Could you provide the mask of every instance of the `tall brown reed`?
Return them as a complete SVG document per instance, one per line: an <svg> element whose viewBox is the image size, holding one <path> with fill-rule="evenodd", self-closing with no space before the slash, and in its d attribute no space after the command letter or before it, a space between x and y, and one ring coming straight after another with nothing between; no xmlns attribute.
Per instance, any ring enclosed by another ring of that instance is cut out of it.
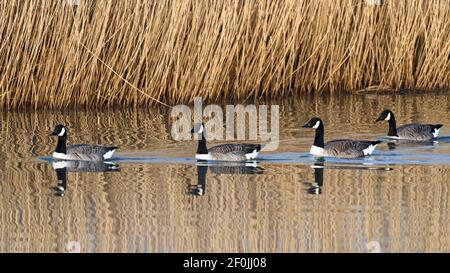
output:
<svg viewBox="0 0 450 273"><path fill-rule="evenodd" d="M381 6L369 6L362 0L289 0L281 1L261 0L257 1L229 0L161 0L157 1L109 0L90 1L82 0L77 8L70 7L65 0L51 1L41 0L19 1L0 1L0 106L7 109L27 107L34 108L91 107L117 105L132 106L154 104L156 99L171 104L191 101L197 96L212 100L287 96L304 92L335 92L341 90L358 90L372 86L392 88L445 88L450 86L450 5L448 0L409 0L387 1Z"/></svg>

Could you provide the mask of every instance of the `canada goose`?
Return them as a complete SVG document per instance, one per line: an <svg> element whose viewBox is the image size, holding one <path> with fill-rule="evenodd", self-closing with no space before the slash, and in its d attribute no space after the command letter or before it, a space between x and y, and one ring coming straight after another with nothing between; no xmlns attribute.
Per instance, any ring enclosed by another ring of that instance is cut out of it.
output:
<svg viewBox="0 0 450 273"><path fill-rule="evenodd" d="M324 127L323 123L321 119L316 117L312 117L302 128L312 128L316 129L315 138L314 143L311 148L310 153L315 156L326 157L353 158L361 157L372 154L375 148L381 141L352 140L348 139L334 140L324 144Z"/></svg>
<svg viewBox="0 0 450 273"><path fill-rule="evenodd" d="M101 161L106 160L111 158L115 151L119 147L111 146L112 147L93 145L85 144L81 144L66 146L67 138L67 128L62 125L57 125L54 129L54 131L49 135L54 136L58 136L58 141L57 146L55 150L51 156L56 159L69 160L92 161Z"/></svg>
<svg viewBox="0 0 450 273"><path fill-rule="evenodd" d="M251 160L255 159L258 155L261 148L261 144L225 144L212 147L209 150L206 145L206 141L204 133L204 124L197 124L191 131L192 134L196 133L199 134L198 142L198 146L195 158L198 160L211 161L244 161Z"/></svg>
<svg viewBox="0 0 450 273"><path fill-rule="evenodd" d="M443 125L441 124L408 124L401 126L397 128L396 123L395 117L392 111L385 109L380 115L376 121L381 121L385 120L389 122L389 126L388 137L398 139L412 140L419 141L428 141L438 137L440 129Z"/></svg>

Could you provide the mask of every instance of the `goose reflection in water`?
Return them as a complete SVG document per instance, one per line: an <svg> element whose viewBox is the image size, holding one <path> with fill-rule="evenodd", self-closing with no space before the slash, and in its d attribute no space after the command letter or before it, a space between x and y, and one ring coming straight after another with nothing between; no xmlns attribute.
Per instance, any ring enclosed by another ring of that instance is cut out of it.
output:
<svg viewBox="0 0 450 273"><path fill-rule="evenodd" d="M197 163L197 184L193 185L188 185L187 194L195 196L202 196L205 194L206 186L206 176L209 169L212 173L219 174L235 174L246 175L259 174L263 173L264 169L260 167L258 167L256 162L246 163L230 163L223 164L207 164Z"/></svg>
<svg viewBox="0 0 450 273"><path fill-rule="evenodd" d="M307 191L310 194L314 195L318 195L322 194L323 180L324 163L323 161L319 161L315 163L310 167L314 169L314 182L310 183L310 186Z"/></svg>
<svg viewBox="0 0 450 273"><path fill-rule="evenodd" d="M428 146L434 146L439 142L437 141L421 141L423 142L415 141L403 141L396 140L392 141L388 141L387 144L389 150L393 150L397 149L397 147L401 145L403 147L414 147L423 146L421 147Z"/></svg>
<svg viewBox="0 0 450 273"><path fill-rule="evenodd" d="M53 187L54 195L58 197L64 197L67 189L67 172L76 172L80 173L89 172L109 172L120 171L119 167L117 164L110 162L106 162L72 161L55 161L51 163L57 177L57 183L56 187Z"/></svg>
<svg viewBox="0 0 450 273"><path fill-rule="evenodd" d="M418 147L435 146L439 144L440 143L450 143L450 137L443 136L445 137L439 137L435 138L432 140L423 141L411 140L403 140L384 138L379 138L382 140L387 144L389 150L394 150L398 148L399 146L406 147Z"/></svg>
<svg viewBox="0 0 450 273"><path fill-rule="evenodd" d="M324 181L324 168L325 170L324 162L326 162L322 159L317 161L313 165L309 166L313 169L314 175L314 182L310 183L304 183L309 185L309 188L307 190L308 193L314 195L318 195L322 194L322 192ZM378 171L392 171L393 168L389 166L376 166L369 164L356 165L352 164L344 164L340 163L342 164L328 165L327 164L326 169L331 170L355 170Z"/></svg>

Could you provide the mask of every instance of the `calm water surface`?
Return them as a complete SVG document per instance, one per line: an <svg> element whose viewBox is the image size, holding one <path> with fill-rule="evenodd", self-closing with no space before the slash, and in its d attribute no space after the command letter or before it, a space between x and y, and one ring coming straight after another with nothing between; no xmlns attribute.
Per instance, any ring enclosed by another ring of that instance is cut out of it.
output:
<svg viewBox="0 0 450 273"><path fill-rule="evenodd" d="M450 252L450 223L449 219L450 195L450 101L448 92L433 94L340 96L332 98L308 98L280 102L280 147L277 151L263 154L257 165L197 165L192 158L196 150L196 141L176 142L170 136L169 112L161 108L136 111L115 110L98 112L75 112L1 113L0 148L0 252L67 252L80 247L82 252L367 252L379 243L381 252ZM307 154L315 132L300 127L313 115L321 116L325 123L325 140L342 137L377 139L387 133L387 124L373 122L385 106L394 110L398 124L414 122L444 123L438 143L417 144L413 143L381 144L372 156L362 160L316 160ZM65 123L69 128L69 143L115 144L121 147L116 156L116 165L71 164L65 171L55 171L47 159L57 142L48 136L56 123Z"/></svg>

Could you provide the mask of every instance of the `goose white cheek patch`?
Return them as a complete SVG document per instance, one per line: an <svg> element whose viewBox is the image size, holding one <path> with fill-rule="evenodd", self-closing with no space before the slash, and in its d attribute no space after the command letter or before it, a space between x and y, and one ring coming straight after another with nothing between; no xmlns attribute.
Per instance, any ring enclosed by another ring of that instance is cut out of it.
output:
<svg viewBox="0 0 450 273"><path fill-rule="evenodd" d="M199 134L203 133L204 129L204 127L205 126L201 125L199 131L198 132Z"/></svg>
<svg viewBox="0 0 450 273"><path fill-rule="evenodd" d="M58 136L64 136L65 132L65 128L62 128L60 134L59 132Z"/></svg>
<svg viewBox="0 0 450 273"><path fill-rule="evenodd" d="M320 121L315 122L317 123L311 128L317 129L320 125Z"/></svg>
<svg viewBox="0 0 450 273"><path fill-rule="evenodd" d="M391 119L391 115L389 112L387 116L385 119L387 121L389 121Z"/></svg>

